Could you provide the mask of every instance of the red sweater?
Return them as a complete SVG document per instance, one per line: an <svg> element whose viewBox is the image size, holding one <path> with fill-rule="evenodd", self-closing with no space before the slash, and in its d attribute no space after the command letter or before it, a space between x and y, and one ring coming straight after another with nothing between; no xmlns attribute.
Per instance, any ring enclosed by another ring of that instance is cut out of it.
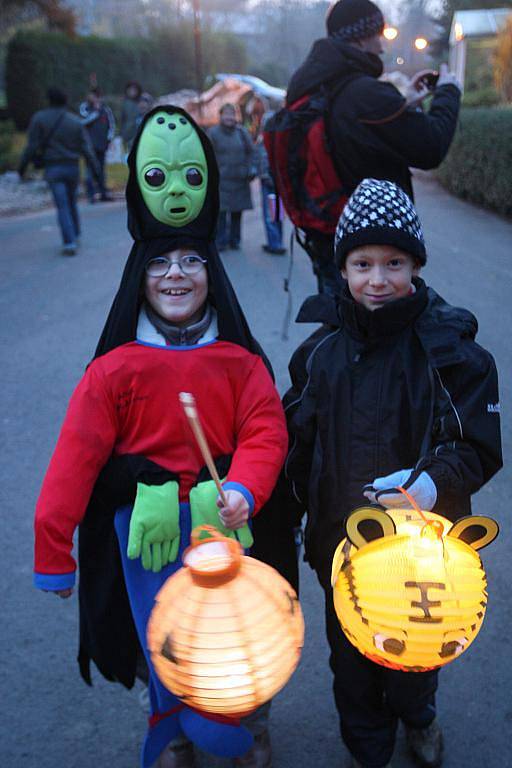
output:
<svg viewBox="0 0 512 768"><path fill-rule="evenodd" d="M83 518L98 474L111 455L140 454L180 476L180 500L185 501L204 462L178 399L180 391L189 391L194 394L205 434L213 456L234 455L226 480L244 485L254 497L254 514L266 502L273 488L287 452L287 432L279 396L260 357L233 343L217 341L194 347L156 347L132 341L95 360L90 366L72 396L59 438L42 486L35 517L35 572L42 574L63 574L73 572L77 567L71 554L74 531Z"/></svg>

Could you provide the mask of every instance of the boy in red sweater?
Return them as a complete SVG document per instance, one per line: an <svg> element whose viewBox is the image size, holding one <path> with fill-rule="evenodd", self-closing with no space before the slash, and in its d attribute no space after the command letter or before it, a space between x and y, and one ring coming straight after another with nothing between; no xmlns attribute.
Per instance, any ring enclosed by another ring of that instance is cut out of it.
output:
<svg viewBox="0 0 512 768"><path fill-rule="evenodd" d="M169 106L147 114L130 156L130 179L127 190L130 230L136 239L96 354L73 395L36 507L36 586L66 598L73 593L76 565L71 553L74 530L80 525L81 670L88 681L90 657L106 677L133 685L134 666L142 650L149 670L151 718L142 756L142 766L194 766L193 741L206 750L225 756L246 755L253 738L245 728L210 720L187 708L162 686L153 671L146 645L146 626L156 593L180 564L193 527L205 522L251 546L250 520L269 497L286 454L287 434L280 401L262 354L249 329L215 249L213 231L217 210L217 171L209 142L185 112ZM222 478L228 504L222 508L177 398L181 390L194 392L207 440Z"/></svg>

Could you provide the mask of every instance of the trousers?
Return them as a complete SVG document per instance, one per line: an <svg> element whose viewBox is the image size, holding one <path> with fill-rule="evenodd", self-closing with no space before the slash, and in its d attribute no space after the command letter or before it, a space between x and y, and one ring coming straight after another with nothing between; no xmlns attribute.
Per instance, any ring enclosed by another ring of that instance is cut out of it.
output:
<svg viewBox="0 0 512 768"><path fill-rule="evenodd" d="M339 716L341 736L351 754L366 768L381 768L387 765L393 754L398 723L401 719L405 725L419 729L428 727L436 716L435 695L438 683L438 670L416 673L389 669L372 662L360 653L347 639L340 626L335 612L329 574L327 570L318 575L325 595L325 616L327 637L330 648L330 666L334 676L333 691Z"/></svg>
<svg viewBox="0 0 512 768"><path fill-rule="evenodd" d="M314 273L317 279L319 293L327 293L334 296L338 296L342 285L342 281L340 273L334 261L334 236L320 233L308 233L304 241L299 241L311 260Z"/></svg>
<svg viewBox="0 0 512 768"><path fill-rule="evenodd" d="M220 249L230 246L234 248L238 248L240 244L241 234L241 221L242 211L220 211L218 220L217 245ZM229 226L227 221L228 213L229 215Z"/></svg>
<svg viewBox="0 0 512 768"><path fill-rule="evenodd" d="M77 205L77 190L79 179L79 172L78 163L63 163L46 166L44 176L51 190L57 210L57 216L64 245L74 244L80 233L80 223Z"/></svg>

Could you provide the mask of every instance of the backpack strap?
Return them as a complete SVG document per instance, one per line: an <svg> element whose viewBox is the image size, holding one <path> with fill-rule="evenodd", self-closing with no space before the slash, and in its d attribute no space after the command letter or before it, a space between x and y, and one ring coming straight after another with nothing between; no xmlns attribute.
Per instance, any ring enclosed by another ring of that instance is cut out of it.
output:
<svg viewBox="0 0 512 768"><path fill-rule="evenodd" d="M38 145L38 151L42 153L45 149L60 123L61 123L64 117L67 113L66 108L58 117L55 121L50 130L47 134Z"/></svg>
<svg viewBox="0 0 512 768"><path fill-rule="evenodd" d="M322 92L327 101L327 112L329 114L329 109L334 100L351 82L364 76L364 73L356 72L358 73L351 73L347 75L339 81L322 84ZM339 166L330 133L330 121L327 114L324 116L325 135L332 162L340 179L343 180L347 175ZM349 194L348 190L345 191Z"/></svg>

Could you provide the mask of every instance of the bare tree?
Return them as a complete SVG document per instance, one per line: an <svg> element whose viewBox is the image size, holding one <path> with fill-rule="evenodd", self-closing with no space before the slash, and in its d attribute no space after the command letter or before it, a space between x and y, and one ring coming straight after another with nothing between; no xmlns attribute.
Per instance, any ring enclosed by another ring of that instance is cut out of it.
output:
<svg viewBox="0 0 512 768"><path fill-rule="evenodd" d="M61 0L2 0L2 18L1 27L4 34L11 27L27 21L32 21L39 18L45 21L49 29L61 31L71 36L75 34L76 20L74 13L68 8L63 7Z"/></svg>

